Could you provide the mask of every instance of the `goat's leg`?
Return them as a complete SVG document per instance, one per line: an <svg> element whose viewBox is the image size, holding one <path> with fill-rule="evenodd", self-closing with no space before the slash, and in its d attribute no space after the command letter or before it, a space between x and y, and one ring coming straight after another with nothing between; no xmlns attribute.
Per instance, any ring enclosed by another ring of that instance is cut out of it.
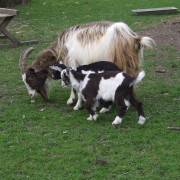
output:
<svg viewBox="0 0 180 180"><path fill-rule="evenodd" d="M112 105L112 101L107 101L109 102L106 102L104 106L100 111L100 113L106 113L107 112L111 109Z"/></svg>
<svg viewBox="0 0 180 180"><path fill-rule="evenodd" d="M82 97L80 92L76 93L78 94L78 100L76 104L73 109L76 110L78 110L82 108Z"/></svg>
<svg viewBox="0 0 180 180"><path fill-rule="evenodd" d="M75 91L72 87L71 89L71 93L69 98L67 102L67 105L69 105L73 104L73 102L75 99Z"/></svg>
<svg viewBox="0 0 180 180"><path fill-rule="evenodd" d="M122 120L122 119L124 116L127 109L127 106L121 106L119 107L118 108L118 112L119 110L118 115L119 116L116 116L115 120L111 123L114 125L116 125L121 124Z"/></svg>
<svg viewBox="0 0 180 180"><path fill-rule="evenodd" d="M131 93L129 97L129 100L133 107L134 106L135 107L138 113L139 119L138 124L144 124L146 120L145 115L144 117L144 112L142 107L142 103L138 101L135 97L133 93Z"/></svg>
<svg viewBox="0 0 180 180"><path fill-rule="evenodd" d="M89 101L88 103L88 100L86 100L85 107L88 111L90 114L90 116L86 119L89 120L95 120L96 121L98 117L98 116L93 109L94 104L93 101Z"/></svg>
<svg viewBox="0 0 180 180"><path fill-rule="evenodd" d="M130 103L128 99L124 99L125 105L127 106L127 110L126 111L129 109L131 104Z"/></svg>
<svg viewBox="0 0 180 180"><path fill-rule="evenodd" d="M122 119L124 116L127 109L127 107L125 103L125 100L121 97L115 100L115 105L118 112L118 116L116 116L115 120L111 123L114 125L116 125L121 124L122 120Z"/></svg>
<svg viewBox="0 0 180 180"><path fill-rule="evenodd" d="M95 112L97 109L98 106L99 108L99 101L95 101L92 108Z"/></svg>

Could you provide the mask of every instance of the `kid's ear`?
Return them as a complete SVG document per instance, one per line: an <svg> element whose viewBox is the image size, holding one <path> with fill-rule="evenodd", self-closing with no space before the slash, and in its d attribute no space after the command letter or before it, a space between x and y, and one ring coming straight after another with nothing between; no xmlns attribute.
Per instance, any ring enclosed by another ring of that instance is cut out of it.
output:
<svg viewBox="0 0 180 180"><path fill-rule="evenodd" d="M68 67L66 70L66 75L69 76L70 70Z"/></svg>

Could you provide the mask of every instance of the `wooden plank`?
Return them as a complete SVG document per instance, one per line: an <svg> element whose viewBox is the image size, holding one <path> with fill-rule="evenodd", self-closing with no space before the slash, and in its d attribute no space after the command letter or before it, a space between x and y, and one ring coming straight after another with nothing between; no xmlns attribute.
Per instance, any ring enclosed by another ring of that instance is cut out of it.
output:
<svg viewBox="0 0 180 180"><path fill-rule="evenodd" d="M18 44L14 44L10 43L12 44L0 44L0 48L14 48L20 46Z"/></svg>
<svg viewBox="0 0 180 180"><path fill-rule="evenodd" d="M6 44L0 44L0 48L15 48L21 45L22 45L26 44L24 45L36 44L40 41L36 40L31 40L29 41L20 41L20 43L16 43Z"/></svg>
<svg viewBox="0 0 180 180"><path fill-rule="evenodd" d="M0 8L0 17L4 18L4 19L0 24L0 33L2 33L3 34L6 36L2 36L1 34L0 35L1 40L3 38L7 38L13 42L13 45L12 43L10 44L0 44L0 48L8 48L17 47L24 44L28 45L33 44L37 44L38 42L38 40L22 41L20 41L7 30L6 28L12 19L17 15L18 11L13 9Z"/></svg>
<svg viewBox="0 0 180 180"><path fill-rule="evenodd" d="M20 44L20 41L13 35L8 31L6 30L8 29L4 29L2 33L10 40L14 43L16 44Z"/></svg>
<svg viewBox="0 0 180 180"><path fill-rule="evenodd" d="M20 45L26 44L27 45L34 44L38 44L40 42L37 40L30 40L28 41L20 41Z"/></svg>
<svg viewBox="0 0 180 180"><path fill-rule="evenodd" d="M18 10L10 9L4 8L0 8L0 14L7 14L11 16L16 16L18 14Z"/></svg>
<svg viewBox="0 0 180 180"><path fill-rule="evenodd" d="M4 14L0 13L0 17L2 17L2 18L11 16L12 15L6 14Z"/></svg>
<svg viewBox="0 0 180 180"><path fill-rule="evenodd" d="M8 38L6 36L2 34L1 36L0 34L0 39L3 39Z"/></svg>
<svg viewBox="0 0 180 180"><path fill-rule="evenodd" d="M156 14L160 15L161 14L166 14L177 13L178 11L176 10L179 10L175 7L164 7L162 8L156 8L144 9L140 9L132 10L132 12L136 15L145 15Z"/></svg>

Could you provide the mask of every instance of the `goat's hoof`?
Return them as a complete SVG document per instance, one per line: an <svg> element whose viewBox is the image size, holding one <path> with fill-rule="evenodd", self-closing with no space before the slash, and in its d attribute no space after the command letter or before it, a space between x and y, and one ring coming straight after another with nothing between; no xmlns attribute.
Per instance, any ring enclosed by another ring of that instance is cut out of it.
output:
<svg viewBox="0 0 180 180"><path fill-rule="evenodd" d="M117 125L121 123L122 122L122 118L121 118L118 116L117 115L115 119L112 123L112 125Z"/></svg>
<svg viewBox="0 0 180 180"><path fill-rule="evenodd" d="M107 108L102 108L100 111L100 113L105 113L109 111Z"/></svg>
<svg viewBox="0 0 180 180"><path fill-rule="evenodd" d="M96 114L93 116L93 120L96 121L98 117L98 114Z"/></svg>
<svg viewBox="0 0 180 180"><path fill-rule="evenodd" d="M93 119L92 115L90 115L87 119L87 120L92 121Z"/></svg>
<svg viewBox="0 0 180 180"><path fill-rule="evenodd" d="M79 110L79 107L76 106L72 109L75 110Z"/></svg>
<svg viewBox="0 0 180 180"><path fill-rule="evenodd" d="M138 124L143 125L145 123L146 119L145 117L141 116L139 118Z"/></svg>
<svg viewBox="0 0 180 180"><path fill-rule="evenodd" d="M73 99L68 99L67 104L68 105L72 105L73 103Z"/></svg>

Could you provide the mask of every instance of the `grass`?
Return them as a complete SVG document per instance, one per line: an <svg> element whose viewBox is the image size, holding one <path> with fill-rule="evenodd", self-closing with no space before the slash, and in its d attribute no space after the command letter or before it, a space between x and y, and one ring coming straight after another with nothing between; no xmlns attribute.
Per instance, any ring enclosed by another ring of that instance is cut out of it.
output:
<svg viewBox="0 0 180 180"><path fill-rule="evenodd" d="M114 128L111 124L117 113L114 108L107 114L100 115L98 122L90 122L86 120L88 114L85 110L73 111L72 107L66 106L66 102L70 93L70 89L63 89L58 81L53 83L50 93L50 102L45 102L38 96L35 103L30 103L30 99L27 94L27 90L22 82L18 65L18 59L21 52L27 46L23 46L13 49L0 49L0 160L0 179L117 179L180 179L179 159L180 155L179 136L179 132L167 130L167 126L180 126L179 120L180 116L179 111L179 68L178 55L172 47L162 45L161 50L165 52L166 57L164 61L157 61L157 54L153 51L145 51L145 59L144 68L147 75L137 90L137 97L143 102L145 114L149 118L146 124L142 126L137 125L138 117L133 107L128 111L120 128ZM31 63L38 53L56 39L59 32L65 28L75 24L93 21L106 20L126 22L133 30L137 31L154 25L164 20L177 18L179 14L173 15L132 16L131 10L141 8L175 6L180 9L179 0L172 0L148 1L150 0L137 1L133 0L128 2L124 0L120 1L115 0L111 1L106 0L102 1L93 0L89 1L71 0L67 1L43 0L36 0L26 5L17 7L20 12L19 16L15 19L11 26L12 31L20 40L39 39L40 43L33 46L37 49L31 56ZM166 74L157 74L154 70L160 68L166 69Z"/></svg>

